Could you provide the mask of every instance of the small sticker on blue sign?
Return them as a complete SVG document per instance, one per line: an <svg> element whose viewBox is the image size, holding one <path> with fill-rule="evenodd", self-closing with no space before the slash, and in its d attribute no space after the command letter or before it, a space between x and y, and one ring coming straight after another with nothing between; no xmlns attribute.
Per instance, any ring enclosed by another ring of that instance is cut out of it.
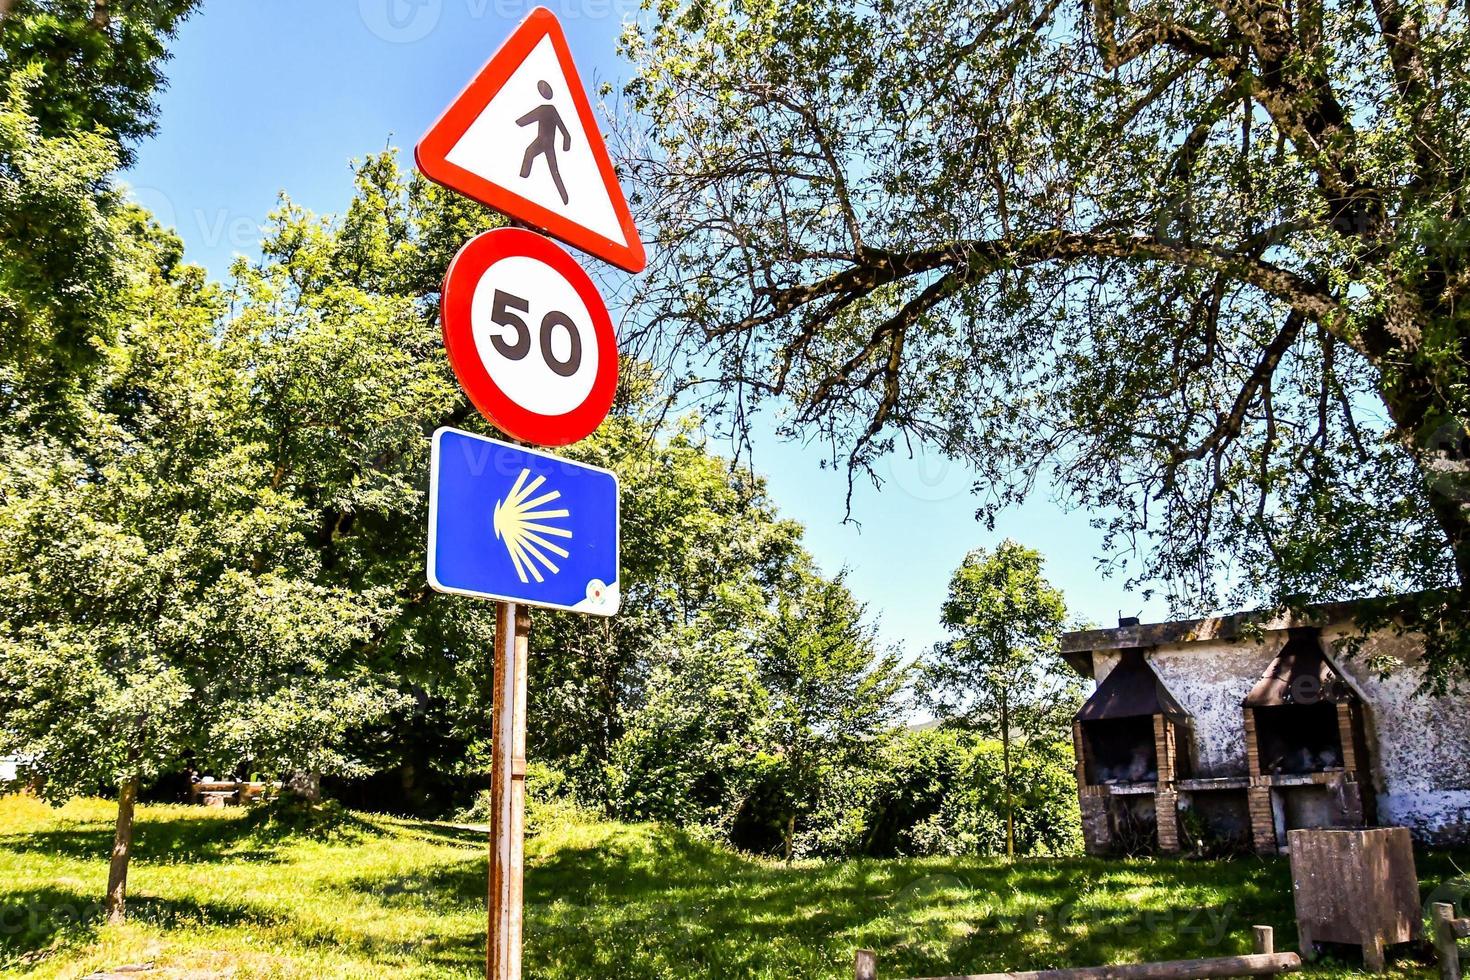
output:
<svg viewBox="0 0 1470 980"><path fill-rule="evenodd" d="M427 574L430 585L437 591L513 602L611 617L619 610L619 484L613 472L451 428L441 428L434 433L431 466Z"/></svg>

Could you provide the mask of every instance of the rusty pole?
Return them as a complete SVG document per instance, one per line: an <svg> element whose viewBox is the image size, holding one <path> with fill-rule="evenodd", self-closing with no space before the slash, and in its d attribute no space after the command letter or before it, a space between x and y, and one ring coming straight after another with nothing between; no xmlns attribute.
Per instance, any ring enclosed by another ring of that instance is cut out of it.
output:
<svg viewBox="0 0 1470 980"><path fill-rule="evenodd" d="M526 722L526 678L530 615L525 605L498 601L493 672L493 696L492 799L489 842L488 934L486 972L487 980L520 980L522 952Z"/></svg>

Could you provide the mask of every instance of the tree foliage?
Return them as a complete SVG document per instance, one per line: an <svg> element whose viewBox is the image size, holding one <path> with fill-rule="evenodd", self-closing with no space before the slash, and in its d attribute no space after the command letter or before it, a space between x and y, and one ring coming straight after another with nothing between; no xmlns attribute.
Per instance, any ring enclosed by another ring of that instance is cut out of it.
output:
<svg viewBox="0 0 1470 980"><path fill-rule="evenodd" d="M131 143L154 132L155 95L166 83L162 65L168 58L167 44L185 18L198 6L199 0L0 0L0 78L10 78L14 71L37 70L39 79L34 115L44 136L96 131L115 143L124 167L131 162Z"/></svg>
<svg viewBox="0 0 1470 980"><path fill-rule="evenodd" d="M1010 777L1007 781L1001 743L960 728L942 727L906 733L889 748L873 798L871 823L865 852L880 855L1005 855L1010 843L1019 855L1069 854L1080 849L1080 828L1071 740L1039 740L1014 760Z"/></svg>
<svg viewBox="0 0 1470 980"><path fill-rule="evenodd" d="M74 405L117 325L109 304L129 273L125 243L116 233L120 197L109 181L114 170L130 162L132 142L153 131L154 93L162 86L166 42L198 0L130 0L125 4L100 0L0 0L0 251L0 405L6 410L0 428L18 433L36 425L63 432L77 423Z"/></svg>
<svg viewBox="0 0 1470 980"><path fill-rule="evenodd" d="M880 650L873 628L862 621L863 607L854 600L841 578L826 582L806 568L800 568L779 591L769 631L761 638L756 661L771 697L771 711L766 726L773 749L780 803L785 817L785 857L793 856L799 819L815 808L824 783L873 766L901 713L899 696L908 679L895 650Z"/></svg>
<svg viewBox="0 0 1470 980"><path fill-rule="evenodd" d="M659 656L640 699L628 706L626 727L611 752L609 809L620 816L702 826L748 848L785 854L844 853L853 845L832 828L845 817L832 808L847 782L861 783L878 767L882 752L896 732L905 674L894 652L879 649L873 630L840 577L828 580L815 573L806 554L797 550L776 582L737 605L713 604L686 627L666 630L657 648Z"/></svg>
<svg viewBox="0 0 1470 980"><path fill-rule="evenodd" d="M111 299L119 330L85 396L71 406L81 422L66 440L43 429L0 439L0 557L5 597L0 606L0 672L12 680L0 694L0 751L19 753L46 794L62 798L110 784L123 791L109 897L110 915L122 916L131 834L131 804L141 783L187 766L255 769L276 776L294 770L351 770L355 763L339 750L346 730L384 712L395 694L356 654L388 625L393 609L385 589L348 589L326 580L313 541L316 515L301 492L283 478L277 446L258 429L258 379L270 357L251 362L236 337L218 334L223 296L194 268L180 264L178 240L129 210L115 215L117 240L128 244L126 288Z"/></svg>
<svg viewBox="0 0 1470 980"><path fill-rule="evenodd" d="M1169 4L990 0L964 5L918 0L822 0L796 8L734 0L692 4L660 0L625 42L639 69L628 95L649 122L645 140L630 146L659 257L641 297L644 353L689 368L682 380L732 396L737 424L762 397L786 399L789 429L845 448L855 473L905 438L920 438L969 463L979 472L984 518L1049 480L1067 501L1096 510L1111 558L1135 584L1161 583L1178 609L1434 589L1404 611L1430 634L1430 657L1442 671L1466 662L1459 594L1470 581L1470 412L1465 321L1470 19L1462 5L1412 0Z"/></svg>
<svg viewBox="0 0 1470 980"><path fill-rule="evenodd" d="M608 758L633 713L641 711L646 700L681 696L659 685L697 685L714 660L737 668L729 650L745 650L789 567L802 556L799 525L779 517L761 479L704 448L690 419L661 434L643 414L658 404L651 379L635 365L624 385L624 410L573 452L586 461L616 469L621 478L623 610L609 621L568 614L541 615L533 635L532 714L542 718L533 737L537 747L601 785ZM674 677L685 669L694 676Z"/></svg>
<svg viewBox="0 0 1470 980"><path fill-rule="evenodd" d="M992 552L980 548L970 552L952 576L940 621L951 637L936 644L925 661L923 675L924 697L937 716L988 729L998 738L1001 716L1009 717L1009 727L1030 737L1057 726L1058 713L1067 711L1074 682L1058 654L1060 635L1068 620L1063 595L1043 578L1041 553L1007 538Z"/></svg>
<svg viewBox="0 0 1470 980"><path fill-rule="evenodd" d="M1054 742L1065 733L1068 713L1076 708L1079 684L1058 657L1060 634L1067 620L1063 596L1042 577L1040 553L1007 539L992 554L980 548L969 553L953 575L940 619L951 637L935 645L924 667L924 697L939 718L981 731L1001 743L1001 786L1005 797L1006 853L1015 853L1013 751L1024 759L1035 741Z"/></svg>

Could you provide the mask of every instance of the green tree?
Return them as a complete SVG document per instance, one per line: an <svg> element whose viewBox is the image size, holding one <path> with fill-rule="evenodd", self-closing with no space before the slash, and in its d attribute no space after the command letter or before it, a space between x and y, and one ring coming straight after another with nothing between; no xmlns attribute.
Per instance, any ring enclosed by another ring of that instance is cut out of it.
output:
<svg viewBox="0 0 1470 980"><path fill-rule="evenodd" d="M353 756L371 771L398 770L408 799L426 795L436 768L478 765L465 746L470 733L484 732L490 693L488 660L494 617L492 604L438 598L424 582L422 528L426 526L429 435L442 424L485 430L456 385L442 352L436 306L443 270L464 241L499 222L481 207L403 172L391 151L355 163L356 192L342 215L320 217L284 196L266 226L259 261L235 263L220 327L228 370L248 380L248 438L268 448L271 487L299 504L321 582L353 593L386 594L392 606L387 628L351 651L358 668L395 692L392 711L372 724L354 726L348 734Z"/></svg>
<svg viewBox="0 0 1470 980"><path fill-rule="evenodd" d="M952 578L940 618L951 637L935 645L924 667L923 695L937 716L989 734L1001 742L1001 780L1004 794L1005 854L1015 856L1014 755L1027 753L1033 741L1044 734L1055 740L1062 715L1075 704L1076 685L1058 656L1060 634L1067 620L1063 595L1044 580L1040 553L1007 539L992 554L980 548L969 553Z"/></svg>
<svg viewBox="0 0 1470 980"><path fill-rule="evenodd" d="M101 0L0 0L0 247L0 403L5 409L0 427L20 433L41 425L60 432L78 424L74 406L118 326L108 306L128 269L121 257L127 245L115 235L120 198L109 182L113 171L130 163L132 142L151 132L167 40L198 0L130 0L125 6Z"/></svg>
<svg viewBox="0 0 1470 980"><path fill-rule="evenodd" d="M131 143L154 132L155 95L166 83L162 66L169 56L167 45L181 23L200 4L197 0L0 0L0 79L9 79L15 71L39 71L40 79L34 114L43 136L99 131L115 145L123 167L131 163Z"/></svg>
<svg viewBox="0 0 1470 980"><path fill-rule="evenodd" d="M671 646L688 642L707 650L711 638L736 642L764 619L779 579L800 555L800 526L779 517L761 479L709 451L696 436L693 419L660 428L640 416L658 403L650 380L637 365L631 365L618 415L572 452L584 460L616 470L622 479L621 541L624 606L617 618L599 621L572 615L539 616L533 641L539 660L533 668L535 710L544 715L537 745L596 780L631 712L641 712L647 699L655 696L649 684L667 678L667 671L651 674L659 665L698 668L698 658L672 652Z"/></svg>
<svg viewBox="0 0 1470 980"><path fill-rule="evenodd" d="M1470 162L1470 18L1463 6L1434 0L1136 3L986 0L970 5L918 0L819 0L794 8L735 0L651 0L648 25L630 30L625 47L639 68L627 94L649 121L647 151L633 166L659 255L637 304L646 339L743 400L780 395L792 401L791 429L847 447L855 473L908 437L926 440L977 468L987 517L1049 480L1067 501L1096 509L1130 582L1162 582L1179 608L1443 589L1403 603L1411 623L1428 631L1430 659L1442 670L1470 663L1463 594L1470 581L1470 344L1467 185Z"/></svg>
<svg viewBox="0 0 1470 980"><path fill-rule="evenodd" d="M852 596L841 575L829 581L800 566L778 593L771 623L760 639L756 657L763 683L770 693L770 713L762 729L776 760L774 773L783 813L783 853L788 862L794 856L798 819L815 809L826 775L870 766L892 733L902 707L899 696L908 679L895 650L880 650L873 627L863 622L864 609Z"/></svg>
<svg viewBox="0 0 1470 980"><path fill-rule="evenodd" d="M874 796L867 854L937 855L1004 854L1012 827L1016 854L1075 854L1081 839L1071 740L1037 740L1016 759L1012 773L1014 821L1008 822L1002 745L998 741L957 727L908 731L887 751L880 784Z"/></svg>
<svg viewBox="0 0 1470 980"><path fill-rule="evenodd" d="M244 763L265 772L352 770L354 762L339 751L346 729L386 710L393 697L353 656L386 626L392 607L382 589L349 590L322 580L313 510L278 477L277 445L255 437L255 373L238 370L217 330L223 299L196 268L179 263L180 243L129 210L117 240L127 243L128 287L114 302L128 317L115 343L107 346L100 380L80 406L84 422L66 442L44 432L0 439L0 673L11 680L0 693L0 752L20 753L48 796L62 798L111 784L120 794L107 897L109 919L124 918L135 800L143 782L189 764L234 768Z"/></svg>
<svg viewBox="0 0 1470 980"><path fill-rule="evenodd" d="M273 448L273 483L308 509L323 580L348 589L391 589L397 608L391 629L360 652L362 665L401 692L401 707L382 722L352 734L361 756L379 771L397 771L410 806L442 809L444 788L483 773L488 750L489 664L493 606L429 592L422 575L422 537L403 530L425 526L428 435L444 423L493 433L464 400L442 354L436 303L443 269L464 241L498 221L483 209L401 170L393 153L359 162L356 193L343 216L319 217L285 199L270 221L259 262L237 264L224 328L231 369L251 379L251 438ZM799 527L778 517L761 480L705 448L692 418L662 422L655 378L637 361L625 359L615 413L594 435L565 451L574 458L615 470L622 480L622 614L610 620L538 611L532 631L530 753L564 768L583 795L609 803L608 764L632 714L643 711L658 667L686 663L671 647L671 639L727 634L760 618L778 580L799 550Z"/></svg>
<svg viewBox="0 0 1470 980"><path fill-rule="evenodd" d="M627 706L625 728L612 750L608 791L609 809L620 818L704 826L728 838L748 802L769 774L771 759L762 736L771 701L750 655L751 637L708 628L702 617L690 628L672 630L654 651L655 661L639 704Z"/></svg>
<svg viewBox="0 0 1470 980"><path fill-rule="evenodd" d="M805 552L797 552L776 588L750 585L748 596L712 602L686 626L670 628L654 649L657 661L636 701L628 706L626 726L612 753L609 808L621 817L703 825L742 846L763 849L778 845L788 861L798 853L854 854L861 849L866 804L864 788L872 783L901 706L898 696L907 678L893 651L880 650L858 604L841 580L819 577Z"/></svg>

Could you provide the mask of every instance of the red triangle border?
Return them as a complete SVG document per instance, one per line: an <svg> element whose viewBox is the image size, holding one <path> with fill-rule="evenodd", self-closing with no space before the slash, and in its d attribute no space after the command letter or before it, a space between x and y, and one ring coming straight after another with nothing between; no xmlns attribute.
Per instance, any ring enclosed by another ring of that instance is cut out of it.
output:
<svg viewBox="0 0 1470 980"><path fill-rule="evenodd" d="M419 170L429 179L631 273L641 272L646 266L646 254L558 19L548 8L539 7L532 11L417 144L414 157ZM567 81L573 102L626 242L617 242L448 161L447 156L536 45L548 35Z"/></svg>

